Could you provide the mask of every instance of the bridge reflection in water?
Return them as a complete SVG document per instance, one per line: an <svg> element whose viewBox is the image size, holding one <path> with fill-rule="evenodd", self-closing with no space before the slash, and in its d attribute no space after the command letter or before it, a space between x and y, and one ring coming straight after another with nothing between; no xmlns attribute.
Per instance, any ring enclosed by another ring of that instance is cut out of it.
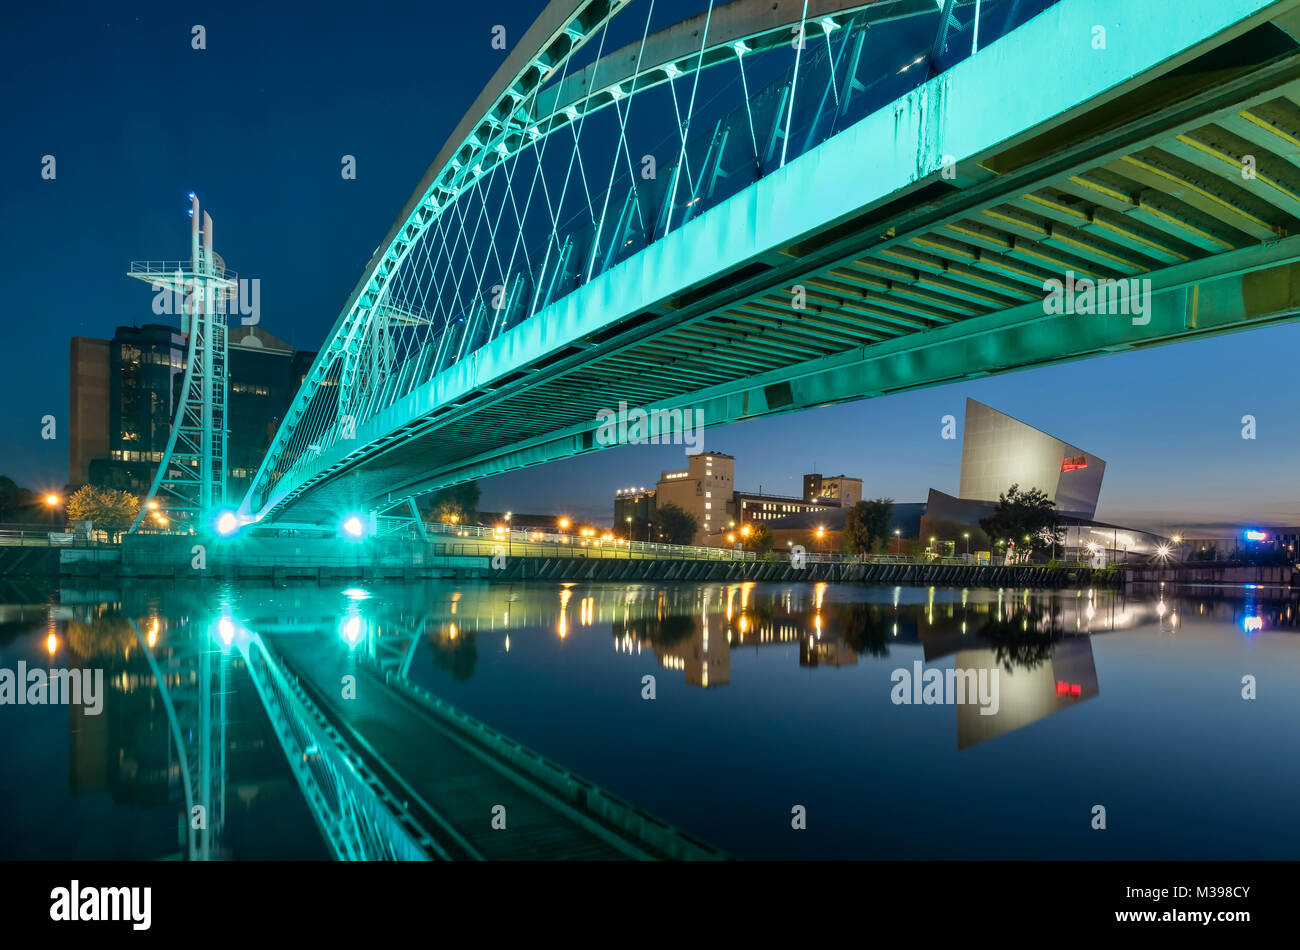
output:
<svg viewBox="0 0 1300 950"><path fill-rule="evenodd" d="M246 788L252 748L262 773L292 774L332 856L345 859L686 859L725 857L702 839L711 823L701 815L693 828L677 829L467 714L436 694L463 691L488 659L490 679L506 658L539 668L539 640L561 645L607 628L617 666L550 666L551 679L614 669L621 683L572 682L573 704L553 710L557 722L582 724L582 697L614 686L640 704L645 674L654 673L666 698L676 683L713 691L740 676L762 675L745 657L775 651L806 672L899 655L919 655L927 666L1002 672L998 713L985 716L972 704L950 712L959 751L1022 729L1101 695L1092 637L1139 627L1176 640L1187 623L1230 622L1240 636L1297 628L1300 618L1293 601L1260 591L1126 595L1101 590L1057 592L734 584L661 586L428 584L424 586L221 590L174 587L159 594L63 591L61 604L4 608L24 616L45 613L52 639L78 663L108 666L107 716L99 723L74 708L71 728L80 743L97 730L153 735L132 766L159 802L170 802L183 817L177 857L198 860L226 856L227 781ZM687 748L668 740L659 751L681 756ZM277 744L284 758L278 771L269 760Z"/></svg>

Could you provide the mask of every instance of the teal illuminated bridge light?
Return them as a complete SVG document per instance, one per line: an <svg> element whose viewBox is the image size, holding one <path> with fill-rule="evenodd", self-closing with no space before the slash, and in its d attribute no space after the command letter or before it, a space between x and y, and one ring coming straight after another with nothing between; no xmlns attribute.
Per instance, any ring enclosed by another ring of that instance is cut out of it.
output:
<svg viewBox="0 0 1300 950"><path fill-rule="evenodd" d="M356 646L360 639L362 626L361 617L355 613L346 617L340 627L340 632L344 640L352 646Z"/></svg>
<svg viewBox="0 0 1300 950"><path fill-rule="evenodd" d="M218 533L223 536L228 536L233 534L239 529L239 520L233 511L224 511L216 518L216 529Z"/></svg>
<svg viewBox="0 0 1300 950"><path fill-rule="evenodd" d="M365 531L365 526L363 521L358 515L353 515L344 519L341 526L344 534L350 537L357 538L362 537Z"/></svg>

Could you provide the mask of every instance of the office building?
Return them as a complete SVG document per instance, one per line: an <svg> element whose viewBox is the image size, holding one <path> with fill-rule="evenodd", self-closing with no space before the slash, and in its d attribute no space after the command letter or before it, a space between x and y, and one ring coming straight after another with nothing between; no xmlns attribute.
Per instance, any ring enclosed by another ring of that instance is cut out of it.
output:
<svg viewBox="0 0 1300 950"><path fill-rule="evenodd" d="M229 387L228 391L227 492L229 500L239 498L246 492L269 446L300 381L293 376L295 353L292 346L256 326L241 326L230 329L228 347Z"/></svg>
<svg viewBox="0 0 1300 950"><path fill-rule="evenodd" d="M642 488L617 489L614 502L613 531L617 536L644 541L654 540L654 527L657 490Z"/></svg>
<svg viewBox="0 0 1300 950"><path fill-rule="evenodd" d="M839 508L840 506L824 500L813 501L797 497L766 494L754 492L736 492L734 507L739 516L735 519L738 525L747 523L770 522L798 513L823 512Z"/></svg>
<svg viewBox="0 0 1300 950"><path fill-rule="evenodd" d="M668 504L676 505L694 516L699 527L693 543L725 545L728 533L747 524L770 523L794 514L826 512L851 507L862 499L862 480L844 475L824 476L818 473L803 475L803 497L735 490L735 457L717 452L689 456L687 469L662 473L655 490L647 492L643 489L620 490L615 497L615 530L621 531L632 516L635 525L652 525L657 510ZM643 537L639 528L634 528L634 536Z"/></svg>
<svg viewBox="0 0 1300 950"><path fill-rule="evenodd" d="M661 509L668 504L675 505L695 517L698 530L693 543L702 543L704 538L726 527L735 516L733 504L735 457L721 453L702 453L689 456L687 469L662 473L656 487L656 506Z"/></svg>
<svg viewBox="0 0 1300 950"><path fill-rule="evenodd" d="M90 464L93 459L107 457L109 452L109 410L110 400L109 341L82 337L74 337L71 342L70 377L71 382L69 428L69 484L82 485L90 481Z"/></svg>
<svg viewBox="0 0 1300 950"><path fill-rule="evenodd" d="M850 508L863 499L862 488L862 479L842 475L825 477L817 474L805 474L803 478L805 502L837 507Z"/></svg>
<svg viewBox="0 0 1300 950"><path fill-rule="evenodd" d="M69 485L74 488L87 483L144 493L149 489L165 452L181 395L187 352L187 338L167 325L149 324L139 327L118 327L111 341L79 337L71 341ZM237 499L247 488L315 354L295 352L291 346L256 326L232 326L228 337L227 447L227 500Z"/></svg>

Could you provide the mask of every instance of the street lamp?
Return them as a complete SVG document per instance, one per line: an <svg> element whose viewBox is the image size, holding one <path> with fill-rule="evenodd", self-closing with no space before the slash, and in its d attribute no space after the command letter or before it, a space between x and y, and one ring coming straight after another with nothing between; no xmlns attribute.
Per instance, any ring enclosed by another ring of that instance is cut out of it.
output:
<svg viewBox="0 0 1300 950"><path fill-rule="evenodd" d="M50 509L51 517L51 527L55 527L55 514L61 499L55 494L51 493L46 495L44 501Z"/></svg>
<svg viewBox="0 0 1300 950"><path fill-rule="evenodd" d="M820 541L824 539L825 533L824 526L819 525L816 530L816 538ZM825 546L823 546L823 553L826 553Z"/></svg>
<svg viewBox="0 0 1300 950"><path fill-rule="evenodd" d="M632 527L633 517L628 515L625 519L628 525L627 533L629 545L632 539Z"/></svg>
<svg viewBox="0 0 1300 950"><path fill-rule="evenodd" d="M969 546L970 532L964 532L963 536L966 542L966 549L965 553L969 556Z"/></svg>
<svg viewBox="0 0 1300 950"><path fill-rule="evenodd" d="M894 529L893 533L896 541L896 550L895 554L901 556L901 529Z"/></svg>
<svg viewBox="0 0 1300 950"><path fill-rule="evenodd" d="M507 511L504 516L506 525L508 556L512 555L512 543L511 524L512 512Z"/></svg>

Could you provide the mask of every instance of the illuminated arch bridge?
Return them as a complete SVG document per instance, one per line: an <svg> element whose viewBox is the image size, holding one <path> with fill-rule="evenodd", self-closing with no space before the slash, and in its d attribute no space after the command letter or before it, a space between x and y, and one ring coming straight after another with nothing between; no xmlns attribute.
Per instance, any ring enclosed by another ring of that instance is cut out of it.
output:
<svg viewBox="0 0 1300 950"><path fill-rule="evenodd" d="M698 16L671 24L652 0L553 0L519 41L424 175L343 307L240 508L244 519L324 524L343 510L384 511L439 487L597 449L602 408L699 408L706 426L1293 319L1300 290L1300 15L1296 0L752 0L699 4ZM1048 288L1131 280L1133 313L1100 314L1047 298Z"/></svg>

